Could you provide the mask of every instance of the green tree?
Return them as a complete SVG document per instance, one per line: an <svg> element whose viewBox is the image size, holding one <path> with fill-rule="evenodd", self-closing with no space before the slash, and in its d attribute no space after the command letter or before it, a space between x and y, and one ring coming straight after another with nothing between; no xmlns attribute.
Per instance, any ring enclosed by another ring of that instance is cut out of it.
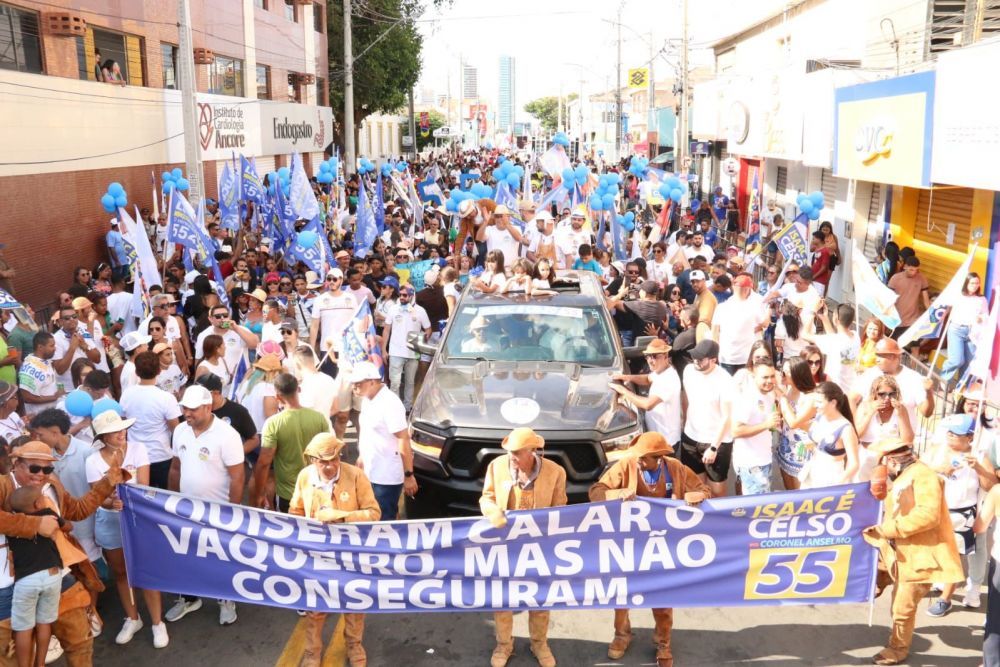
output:
<svg viewBox="0 0 1000 667"><path fill-rule="evenodd" d="M423 12L419 0L366 0L365 4L352 3L352 45L354 57L353 75L355 129L369 114L398 112L406 105L408 93L418 80L421 68L422 38L413 21ZM330 74L330 102L336 122L335 141L343 147L344 97L344 53L343 0L327 0L328 52Z"/></svg>
<svg viewBox="0 0 1000 667"><path fill-rule="evenodd" d="M543 130L551 132L556 131L558 124L558 102L559 98L556 96L547 96L530 101L525 105L524 110L538 119ZM566 105L578 98L577 94L573 93L562 98L564 120L565 122Z"/></svg>
<svg viewBox="0 0 1000 667"><path fill-rule="evenodd" d="M446 118L439 112L435 110L429 110L429 131L426 137L422 136L420 128L420 114L416 113L415 122L417 133L417 147L418 151L422 151L427 145L432 145L434 141L433 132L439 128L447 124Z"/></svg>

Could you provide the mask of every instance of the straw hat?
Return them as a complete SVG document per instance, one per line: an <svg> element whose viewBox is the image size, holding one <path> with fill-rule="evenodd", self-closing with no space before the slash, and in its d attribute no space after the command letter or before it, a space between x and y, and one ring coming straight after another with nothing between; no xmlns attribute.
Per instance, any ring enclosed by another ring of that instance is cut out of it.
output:
<svg viewBox="0 0 1000 667"><path fill-rule="evenodd" d="M503 449L513 452L525 449L542 449L544 446L544 438L538 435L529 427L520 427L515 429L507 436L502 441L501 445Z"/></svg>
<svg viewBox="0 0 1000 667"><path fill-rule="evenodd" d="M96 436L106 435L105 434L118 432L126 429L133 425L136 419L123 419L113 410L108 410L101 413L94 418L92 422L92 427Z"/></svg>
<svg viewBox="0 0 1000 667"><path fill-rule="evenodd" d="M39 441L30 441L19 447L13 449L10 454L10 459L27 459L47 461L55 461L55 457L52 455L50 447L44 443Z"/></svg>
<svg viewBox="0 0 1000 667"><path fill-rule="evenodd" d="M256 299L262 303L267 300L267 295L265 291L261 288L257 288L248 294L252 298Z"/></svg>
<svg viewBox="0 0 1000 667"><path fill-rule="evenodd" d="M877 459L881 458L882 456L896 452L900 450L912 447L912 444L904 441L898 438L883 438L871 444L866 448L869 455Z"/></svg>
<svg viewBox="0 0 1000 667"><path fill-rule="evenodd" d="M662 354L670 352L671 346L664 340L657 338L649 343L642 353L645 356Z"/></svg>
<svg viewBox="0 0 1000 667"><path fill-rule="evenodd" d="M265 372L273 372L282 370L282 364L277 355L271 354L265 354L257 359L254 363L254 367Z"/></svg>
<svg viewBox="0 0 1000 667"><path fill-rule="evenodd" d="M338 458L345 444L344 442L331 433L319 433L314 436L303 451L303 457L306 463L310 463L310 459L316 459L327 461Z"/></svg>

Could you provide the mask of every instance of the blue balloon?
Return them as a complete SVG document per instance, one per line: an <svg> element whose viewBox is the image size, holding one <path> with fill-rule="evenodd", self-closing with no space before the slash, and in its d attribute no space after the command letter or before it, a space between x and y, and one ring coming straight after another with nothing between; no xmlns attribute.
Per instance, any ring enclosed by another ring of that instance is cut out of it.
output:
<svg viewBox="0 0 1000 667"><path fill-rule="evenodd" d="M165 171L161 173L161 181L165 183L165 182L173 180L173 176L171 172L167 171Z"/></svg>
<svg viewBox="0 0 1000 667"><path fill-rule="evenodd" d="M821 191L816 191L808 195L809 200L813 203L813 205L816 210L820 210L824 208L825 200L824 193Z"/></svg>
<svg viewBox="0 0 1000 667"><path fill-rule="evenodd" d="M326 162L320 162L319 165L319 172L321 173L325 173L330 171L330 167L328 163Z"/></svg>
<svg viewBox="0 0 1000 667"><path fill-rule="evenodd" d="M604 209L604 205L603 200L601 196L595 194L590 196L589 202L590 208L595 211L600 211Z"/></svg>
<svg viewBox="0 0 1000 667"><path fill-rule="evenodd" d="M799 207L802 212L808 215L812 212L815 208L812 201L807 197L799 203Z"/></svg>
<svg viewBox="0 0 1000 667"><path fill-rule="evenodd" d="M694 211L698 210L699 209L701 204L700 200L696 199L692 199L690 203L690 208Z"/></svg>
<svg viewBox="0 0 1000 667"><path fill-rule="evenodd" d="M117 197L125 192L124 187L118 182L112 182L108 187L107 192L113 196Z"/></svg>
<svg viewBox="0 0 1000 667"><path fill-rule="evenodd" d="M807 195L803 193L799 193L796 198L796 204L801 210L803 201L807 200L808 196Z"/></svg>
<svg viewBox="0 0 1000 667"><path fill-rule="evenodd" d="M297 244L305 248L310 248L314 247L318 239L318 236L316 232L309 230L305 230L298 233L297 240Z"/></svg>
<svg viewBox="0 0 1000 667"><path fill-rule="evenodd" d="M77 389L66 395L65 402L65 409L71 415L78 417L86 417L90 416L94 403L93 399L88 393L81 389Z"/></svg>
<svg viewBox="0 0 1000 667"><path fill-rule="evenodd" d="M613 173L608 174L609 182L616 185L620 184L621 180L621 176L617 173L611 172Z"/></svg>
<svg viewBox="0 0 1000 667"><path fill-rule="evenodd" d="M634 221L624 217L619 220L621 225L626 232L632 232L635 226Z"/></svg>
<svg viewBox="0 0 1000 667"><path fill-rule="evenodd" d="M392 170L392 166L386 163L387 164L383 164L381 168L381 172L382 176L387 177L389 176Z"/></svg>
<svg viewBox="0 0 1000 667"><path fill-rule="evenodd" d="M181 168L177 167L171 171L172 179L175 181L183 177L183 172Z"/></svg>
<svg viewBox="0 0 1000 667"><path fill-rule="evenodd" d="M623 216L626 221L630 222L634 222L635 217L635 213L631 211L629 211Z"/></svg>
<svg viewBox="0 0 1000 667"><path fill-rule="evenodd" d="M125 207L127 204L127 197L124 193L115 197L115 203L116 207Z"/></svg>
<svg viewBox="0 0 1000 667"><path fill-rule="evenodd" d="M163 183L162 190L164 194L169 194L174 190L176 186L174 181L170 180Z"/></svg>
<svg viewBox="0 0 1000 667"><path fill-rule="evenodd" d="M517 174L519 178L524 176L524 169L523 167L519 165L515 165L511 170L512 172Z"/></svg>
<svg viewBox="0 0 1000 667"><path fill-rule="evenodd" d="M498 181L503 180L505 175L503 173L500 169L494 169L491 173L491 175L495 181L500 182Z"/></svg>
<svg viewBox="0 0 1000 667"><path fill-rule="evenodd" d="M675 188L670 191L670 199L676 203L680 202L683 196L683 191L679 188Z"/></svg>
<svg viewBox="0 0 1000 667"><path fill-rule="evenodd" d="M109 398L102 398L95 402L93 402L92 409L90 414L92 418L96 418L99 415L110 410L115 411L119 416L123 416L123 410L119 403L113 399Z"/></svg>
<svg viewBox="0 0 1000 667"><path fill-rule="evenodd" d="M447 210L450 212L457 212L457 207L458 203L456 199L450 198L445 202L446 211Z"/></svg>
<svg viewBox="0 0 1000 667"><path fill-rule="evenodd" d="M568 183L574 180L575 174L572 168L567 167L561 172L562 179L564 183Z"/></svg>
<svg viewBox="0 0 1000 667"><path fill-rule="evenodd" d="M101 203L104 209L109 212L114 212L115 208L115 197L109 193L105 193L101 198Z"/></svg>
<svg viewBox="0 0 1000 667"><path fill-rule="evenodd" d="M520 183L520 179L516 173L507 173L505 181L512 187L518 187Z"/></svg>
<svg viewBox="0 0 1000 667"><path fill-rule="evenodd" d="M400 172L401 173L406 171L408 166L406 162L402 161L396 164L396 170Z"/></svg>
<svg viewBox="0 0 1000 667"><path fill-rule="evenodd" d="M670 196L671 189L666 183L662 183L658 189L658 193L665 199L669 198Z"/></svg>
<svg viewBox="0 0 1000 667"><path fill-rule="evenodd" d="M606 194L601 197L604 209L608 210L612 210L614 208L615 200L614 196L610 194Z"/></svg>
<svg viewBox="0 0 1000 667"><path fill-rule="evenodd" d="M280 179L283 180L288 180L290 174L290 170L288 166L284 166L279 168L277 172Z"/></svg>
<svg viewBox="0 0 1000 667"><path fill-rule="evenodd" d="M818 220L820 217L820 209L813 208L807 215L809 220L814 221Z"/></svg>
<svg viewBox="0 0 1000 667"><path fill-rule="evenodd" d="M190 186L189 181L185 178L181 177L176 182L176 186L179 191L183 192L188 190Z"/></svg>
<svg viewBox="0 0 1000 667"><path fill-rule="evenodd" d="M675 176L671 176L666 179L666 183L671 189L675 189L680 188L681 184L680 179Z"/></svg>

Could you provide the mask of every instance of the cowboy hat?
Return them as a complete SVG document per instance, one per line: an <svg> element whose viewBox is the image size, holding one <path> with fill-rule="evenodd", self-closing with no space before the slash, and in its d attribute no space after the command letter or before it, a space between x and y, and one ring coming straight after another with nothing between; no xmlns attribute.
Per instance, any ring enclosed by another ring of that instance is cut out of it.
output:
<svg viewBox="0 0 1000 667"><path fill-rule="evenodd" d="M670 352L671 346L665 341L658 338L654 338L641 353L645 356L662 354Z"/></svg>
<svg viewBox="0 0 1000 667"><path fill-rule="evenodd" d="M306 284L307 289L316 289L324 286L318 275L315 271L308 270L310 271L306 271L304 278L305 278Z"/></svg>
<svg viewBox="0 0 1000 667"><path fill-rule="evenodd" d="M260 288L256 288L251 292L247 295L263 303L267 300L267 295L265 291Z"/></svg>
<svg viewBox="0 0 1000 667"><path fill-rule="evenodd" d="M912 443L906 442L899 438L883 438L871 444L866 448L869 455L877 460L883 456L905 449L912 447Z"/></svg>
<svg viewBox="0 0 1000 667"><path fill-rule="evenodd" d="M632 439L629 445L628 452L629 454L638 458L646 456L667 456L674 453L674 449L666 440L662 434L651 431L639 435Z"/></svg>
<svg viewBox="0 0 1000 667"><path fill-rule="evenodd" d="M519 427L510 432L510 434L503 439L501 444L502 448L510 452L519 451L525 449L542 449L545 443L544 438L538 435L529 427Z"/></svg>
<svg viewBox="0 0 1000 667"><path fill-rule="evenodd" d="M265 354L257 359L254 363L254 367L265 372L269 372L280 371L282 368L282 364L277 355L271 354Z"/></svg>
<svg viewBox="0 0 1000 667"><path fill-rule="evenodd" d="M307 464L311 458L326 461L333 460L339 457L341 451L345 445L343 441L339 439L332 433L317 433L310 441L303 452L303 458Z"/></svg>
<svg viewBox="0 0 1000 667"><path fill-rule="evenodd" d="M14 448L10 454L10 459L28 459L48 461L56 461L55 457L52 455L50 447L44 443L39 441L30 441L19 447Z"/></svg>

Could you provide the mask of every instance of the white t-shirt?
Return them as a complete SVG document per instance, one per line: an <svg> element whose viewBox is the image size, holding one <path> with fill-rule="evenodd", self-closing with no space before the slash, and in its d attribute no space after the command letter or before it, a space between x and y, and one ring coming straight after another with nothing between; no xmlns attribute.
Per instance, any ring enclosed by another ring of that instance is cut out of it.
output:
<svg viewBox="0 0 1000 667"><path fill-rule="evenodd" d="M78 330L80 334L84 339L83 344L78 346L73 354L72 361L79 359L87 357L85 350L90 349L97 349L93 337L92 333L87 331L85 326L78 325ZM70 341L64 330L60 329L53 335L55 339L56 349L53 360L62 360L66 355L70 346ZM62 383L67 391L71 391L75 386L72 381L71 368L72 362L71 362L64 373L57 374L57 382Z"/></svg>
<svg viewBox="0 0 1000 667"><path fill-rule="evenodd" d="M176 395L187 383L187 376L178 366L175 361L166 369L162 369L156 379L156 386L163 390Z"/></svg>
<svg viewBox="0 0 1000 667"><path fill-rule="evenodd" d="M133 485L137 484L136 472L139 468L150 465L147 449L141 442L133 442L130 438L121 468L129 472L131 476L127 483ZM104 460L99 451L95 449L94 453L90 454L86 460L85 466L87 483L92 484L100 480L110 468L109 464Z"/></svg>
<svg viewBox="0 0 1000 667"><path fill-rule="evenodd" d="M197 336L195 348L195 357L201 360L204 356L203 347L204 341L208 335L215 333L223 338L225 345L225 353L224 358L229 369L230 373L234 373L238 366L241 358L246 355L248 349L246 344L240 336L233 329L227 329L223 334L218 334L213 327L208 327Z"/></svg>
<svg viewBox="0 0 1000 667"><path fill-rule="evenodd" d="M347 293L351 295L355 300L357 306L366 301L372 306L376 303L376 299L369 288L362 284L363 285L356 290L352 288L347 288Z"/></svg>
<svg viewBox="0 0 1000 667"><path fill-rule="evenodd" d="M661 262L651 261L646 264L648 278L664 285L668 284L672 275L672 265L665 260Z"/></svg>
<svg viewBox="0 0 1000 667"><path fill-rule="evenodd" d="M669 443L676 446L680 442L681 430L681 414L680 395L681 389L680 378L674 368L669 367L660 373L650 373L649 397L658 397L661 402L645 413L646 427L648 431L654 431L663 435Z"/></svg>
<svg viewBox="0 0 1000 667"><path fill-rule="evenodd" d="M132 313L133 294L128 292L121 292L109 294L107 297L108 312L113 323L120 321L124 324L127 323Z"/></svg>
<svg viewBox="0 0 1000 667"><path fill-rule="evenodd" d="M350 322L358 307L358 302L351 294L341 291L336 297L329 291L321 294L313 301L312 312L312 319L320 318L320 349L316 352L322 356L331 349L338 353L341 349L343 332Z"/></svg>
<svg viewBox="0 0 1000 667"><path fill-rule="evenodd" d="M557 261L560 266L571 266L573 262L578 256L580 245L591 243L590 234L581 228L580 230L574 230L570 224L560 230L555 234L556 238ZM566 261L568 257L570 261Z"/></svg>
<svg viewBox="0 0 1000 667"><path fill-rule="evenodd" d="M263 321L260 337L260 341L271 341L281 343L282 341L281 328L282 324L281 322L275 323Z"/></svg>
<svg viewBox="0 0 1000 667"><path fill-rule="evenodd" d="M395 434L407 428L405 409L400 398L387 387L382 387L373 399L363 398L359 418L359 432L358 445L365 472L371 483L389 485L402 484L404 480L404 471Z"/></svg>
<svg viewBox="0 0 1000 667"><path fill-rule="evenodd" d="M212 363L207 360L202 360L199 364L199 368L203 367L210 373L219 377L222 382L224 395L228 395L229 387L231 379L230 369L226 365L224 358L220 358L217 363Z"/></svg>
<svg viewBox="0 0 1000 667"><path fill-rule="evenodd" d="M181 334L179 326L175 318L171 316L163 318L166 322L165 332L165 337L167 341L172 342L181 338ZM144 335L149 335L148 326L153 316L151 314L141 322L138 328L139 332Z"/></svg>
<svg viewBox="0 0 1000 667"><path fill-rule="evenodd" d="M703 243L701 247L696 247L693 245L684 246L684 253L689 262L695 257L700 256L709 261L714 257L714 252L712 248L706 244Z"/></svg>
<svg viewBox="0 0 1000 667"><path fill-rule="evenodd" d="M183 423L178 426L173 435L173 456L180 460L180 492L186 496L220 502L228 502L231 478L227 467L244 463L243 443L237 431L222 420L213 416L212 422L208 429L196 437L190 424Z"/></svg>
<svg viewBox="0 0 1000 667"><path fill-rule="evenodd" d="M18 437L25 434L26 430L26 426L24 421L18 413L14 412L0 421L0 437L4 438L9 443Z"/></svg>
<svg viewBox="0 0 1000 667"><path fill-rule="evenodd" d="M732 405L732 423L754 426L759 425L766 421L775 409L774 394L764 395L754 386L738 395ZM765 430L750 437L735 437L733 442L732 461L734 467L743 468L772 464L772 434L770 430Z"/></svg>
<svg viewBox="0 0 1000 667"><path fill-rule="evenodd" d="M181 410L174 396L154 386L138 384L123 391L120 403L127 418L136 420L129 430L129 444L139 443L143 445L149 462L154 463L172 459L171 440L171 433L166 421L180 418Z"/></svg>
<svg viewBox="0 0 1000 667"><path fill-rule="evenodd" d="M789 336L783 319L779 317L776 324L774 337L776 341L781 339L783 346L783 357L786 359L796 356L801 356L801 351L809 342L801 336L802 325L800 323L800 334L799 338L793 339Z"/></svg>
<svg viewBox="0 0 1000 667"><path fill-rule="evenodd" d="M511 233L509 229L500 230L497 226L488 226L485 231L487 251L500 250L503 254L505 266L509 267L515 262L518 257L518 253L519 243Z"/></svg>
<svg viewBox="0 0 1000 667"><path fill-rule="evenodd" d="M301 406L311 408L325 415L330 415L333 402L339 390L339 383L328 375L321 372L304 373L299 386L300 388L299 398Z"/></svg>
<svg viewBox="0 0 1000 667"><path fill-rule="evenodd" d="M501 289L506 285L507 279L503 273L496 273L486 270L477 278L490 286L495 286Z"/></svg>
<svg viewBox="0 0 1000 667"><path fill-rule="evenodd" d="M900 389L900 402L907 409L911 427L916 433L920 424L917 406L924 401L925 395L923 384L925 378L919 373L904 366L894 377ZM859 395L863 398L869 396L872 383L884 374L876 366L867 370L853 382L850 393Z"/></svg>
<svg viewBox="0 0 1000 667"><path fill-rule="evenodd" d="M752 291L749 297L744 300L735 295L716 307L712 320L713 327L719 325L719 363L745 365L749 357L752 345L759 337L755 328L767 320L768 316L761 297Z"/></svg>
<svg viewBox="0 0 1000 667"><path fill-rule="evenodd" d="M814 336L814 341L825 357L825 365L824 372L829 379L839 385L845 392L850 391L852 384L857 377L856 366L860 350L860 344L858 336L848 334L835 333Z"/></svg>
<svg viewBox="0 0 1000 667"><path fill-rule="evenodd" d="M272 383L261 380L256 382L248 395L241 395L238 400L249 412L257 428L258 432L262 431L263 425L266 418L264 407L264 399L270 397L276 397L276 392Z"/></svg>
<svg viewBox="0 0 1000 667"><path fill-rule="evenodd" d="M120 383L122 391L139 383L135 368L134 362L130 359L123 365L121 374L120 375Z"/></svg>
<svg viewBox="0 0 1000 667"><path fill-rule="evenodd" d="M19 370L18 383L20 388L36 396L43 397L54 396L57 391L57 379L51 360L44 360L33 354L25 357ZM32 416L47 408L54 407L54 403L25 403L26 415Z"/></svg>
<svg viewBox="0 0 1000 667"><path fill-rule="evenodd" d="M407 346L407 338L410 332L421 332L432 327L425 309L418 305L412 304L405 305L398 303L390 310L385 324L391 325L391 329L388 350L389 356L411 359L417 359L419 355Z"/></svg>
<svg viewBox="0 0 1000 667"><path fill-rule="evenodd" d="M732 387L732 377L718 365L709 373L701 373L692 362L686 366L683 373L683 383L688 405L683 433L698 443L712 443L723 417L722 408L724 402L728 402ZM726 443L732 439L728 429L721 440Z"/></svg>

